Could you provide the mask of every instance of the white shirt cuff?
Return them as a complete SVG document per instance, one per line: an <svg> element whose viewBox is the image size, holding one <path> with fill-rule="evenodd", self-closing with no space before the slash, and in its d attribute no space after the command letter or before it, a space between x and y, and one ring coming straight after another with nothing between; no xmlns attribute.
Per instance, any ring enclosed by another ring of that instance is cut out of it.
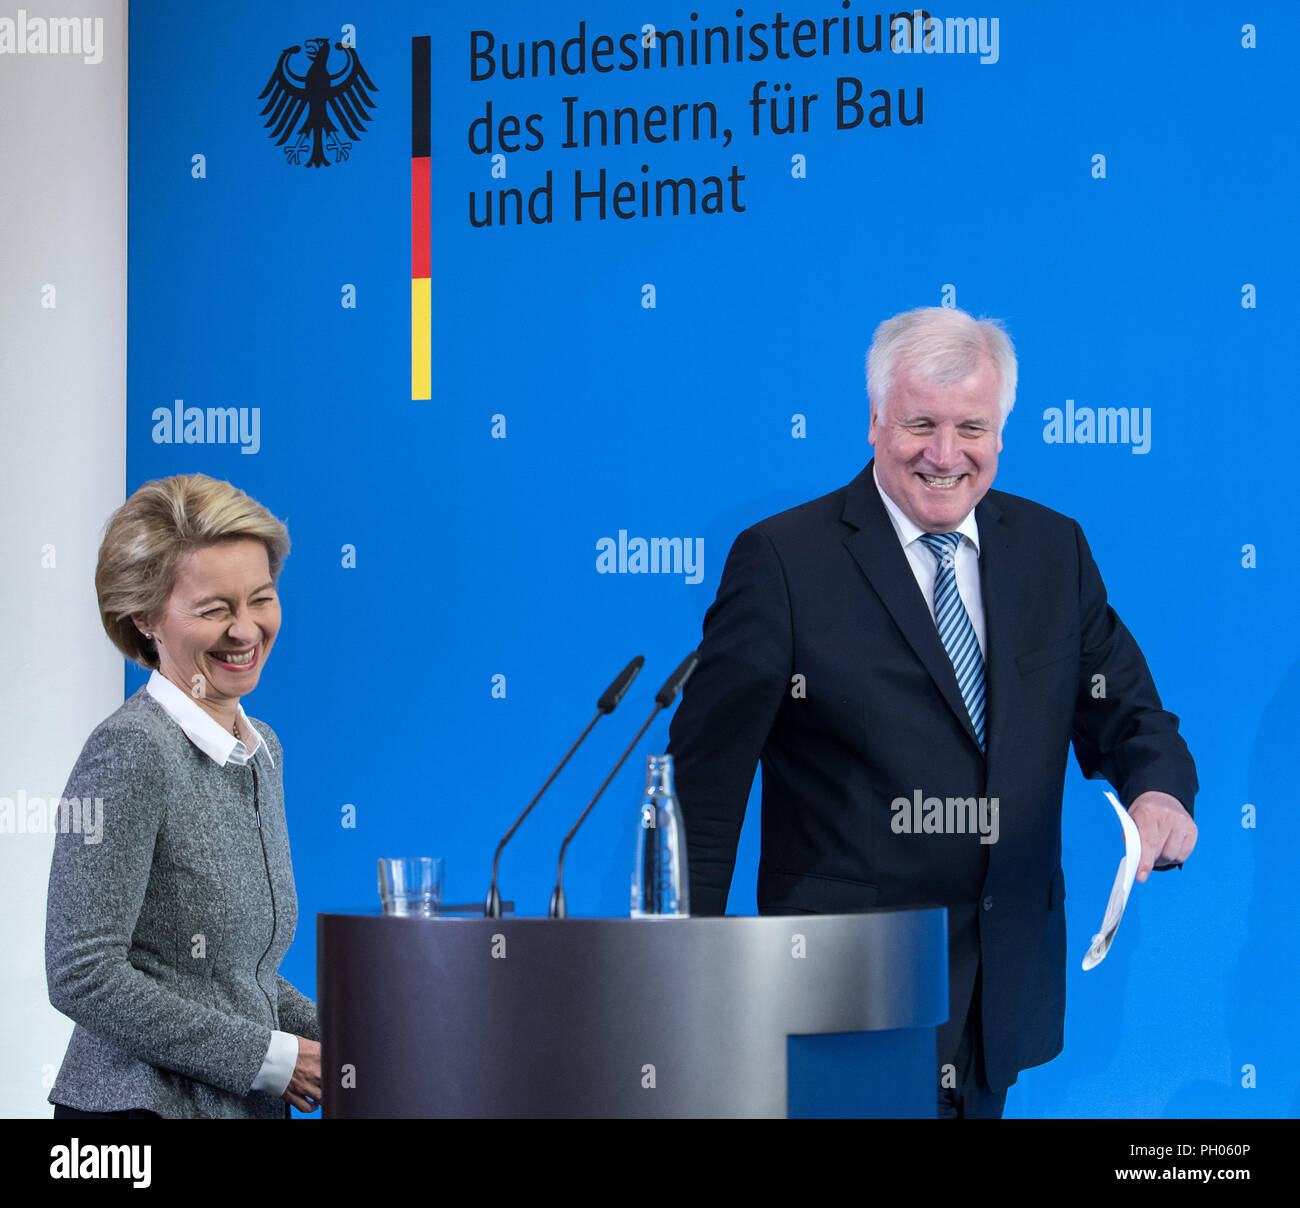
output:
<svg viewBox="0 0 1300 1208"><path fill-rule="evenodd" d="M262 1091L277 1096L282 1096L288 1087L297 1063L299 1052L298 1037L291 1033L273 1030L267 1052L259 1072L251 1088L252 1091Z"/></svg>

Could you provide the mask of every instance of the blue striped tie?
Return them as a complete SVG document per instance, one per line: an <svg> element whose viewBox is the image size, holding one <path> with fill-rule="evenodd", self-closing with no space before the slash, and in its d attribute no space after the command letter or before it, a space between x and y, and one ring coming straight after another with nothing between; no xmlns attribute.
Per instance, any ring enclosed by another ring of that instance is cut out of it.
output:
<svg viewBox="0 0 1300 1208"><path fill-rule="evenodd" d="M986 695L984 662L972 623L958 591L955 570L955 551L961 539L960 533L925 533L919 538L934 555L938 563L934 592L935 619L942 642L954 668L961 693L982 751L985 747L985 713Z"/></svg>

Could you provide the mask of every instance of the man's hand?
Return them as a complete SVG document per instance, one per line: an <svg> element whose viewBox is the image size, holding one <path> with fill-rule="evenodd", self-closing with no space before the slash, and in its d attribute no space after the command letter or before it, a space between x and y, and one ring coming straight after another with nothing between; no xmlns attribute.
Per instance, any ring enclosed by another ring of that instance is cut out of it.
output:
<svg viewBox="0 0 1300 1208"><path fill-rule="evenodd" d="M1138 796L1129 807L1129 814L1136 825L1141 839L1141 856L1136 879L1144 883L1153 868L1167 866L1185 861L1194 848L1198 831L1195 823L1182 804L1174 796L1156 791L1148 791Z"/></svg>
<svg viewBox="0 0 1300 1208"><path fill-rule="evenodd" d="M321 1094L321 1048L320 1043L298 1036L298 1059L288 1086L282 1098L304 1113L312 1113L320 1106Z"/></svg>

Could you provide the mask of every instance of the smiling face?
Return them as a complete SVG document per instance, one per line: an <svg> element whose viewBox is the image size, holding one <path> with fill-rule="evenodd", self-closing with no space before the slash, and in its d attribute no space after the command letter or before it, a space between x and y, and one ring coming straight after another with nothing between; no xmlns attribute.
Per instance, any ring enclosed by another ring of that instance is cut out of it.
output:
<svg viewBox="0 0 1300 1208"><path fill-rule="evenodd" d="M916 525L928 532L951 532L986 494L994 479L1001 447L998 373L990 357L981 354L974 371L962 381L942 384L916 376L906 365L898 368L883 416L873 407L868 438L875 450L875 467L880 487Z"/></svg>
<svg viewBox="0 0 1300 1208"><path fill-rule="evenodd" d="M159 671L227 727L234 721L239 698L254 689L281 624L280 602L270 576L266 546L259 540L240 539L198 549L181 560L171 596L157 616L132 618L142 631L153 633L159 656Z"/></svg>

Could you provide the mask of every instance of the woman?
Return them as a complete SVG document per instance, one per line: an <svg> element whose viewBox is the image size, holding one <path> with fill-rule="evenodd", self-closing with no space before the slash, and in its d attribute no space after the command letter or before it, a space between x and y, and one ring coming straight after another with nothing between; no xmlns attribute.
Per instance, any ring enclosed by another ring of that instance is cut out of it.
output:
<svg viewBox="0 0 1300 1208"><path fill-rule="evenodd" d="M93 731L74 768L64 796L102 803L102 831L57 834L48 894L46 964L51 1003L77 1023L49 1098L56 1116L286 1117L288 1103L310 1112L320 1103L320 1035L315 1005L277 973L296 928L297 908L283 806L281 745L271 728L246 716L239 699L256 687L282 619L275 583L290 544L285 526L240 489L200 474L150 481L133 494L110 520L98 557L96 587L103 625L122 654L153 670L150 681Z"/></svg>

